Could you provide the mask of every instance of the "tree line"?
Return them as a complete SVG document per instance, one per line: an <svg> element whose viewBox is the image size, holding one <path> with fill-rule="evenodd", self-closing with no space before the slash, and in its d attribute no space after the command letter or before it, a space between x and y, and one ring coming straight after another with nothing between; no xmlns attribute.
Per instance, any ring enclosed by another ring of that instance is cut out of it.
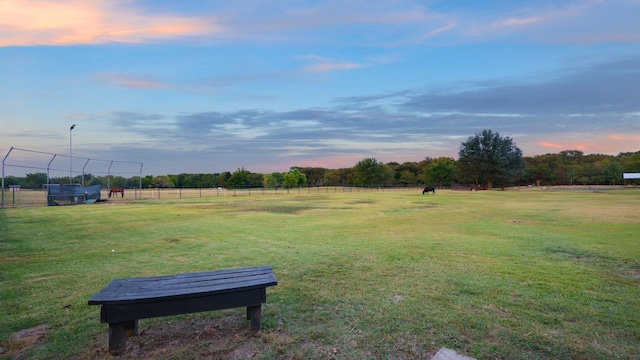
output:
<svg viewBox="0 0 640 360"><path fill-rule="evenodd" d="M426 184L445 187L455 184L483 184L487 188L520 185L548 186L555 185L615 185L623 183L622 173L640 173L640 151L621 153L617 155L586 154L578 150L565 150L558 153L533 156L522 156L522 152L511 139L490 130L485 130L461 143L457 161L449 157L426 158L418 162L395 162L383 163L374 158L365 158L350 168L330 169L318 167L292 166L287 173L273 172L269 174L253 173L242 167L233 172L166 175L125 178L117 176L104 177L87 174L74 177L70 182L69 177L50 178L48 183L81 183L85 185L100 184L104 187L149 188L153 187L170 188L202 188L221 187L233 189L256 187L279 188L326 186L420 186ZM32 173L22 177L9 176L5 180L5 185L19 185L24 188L40 189L47 181L47 175L43 173Z"/></svg>

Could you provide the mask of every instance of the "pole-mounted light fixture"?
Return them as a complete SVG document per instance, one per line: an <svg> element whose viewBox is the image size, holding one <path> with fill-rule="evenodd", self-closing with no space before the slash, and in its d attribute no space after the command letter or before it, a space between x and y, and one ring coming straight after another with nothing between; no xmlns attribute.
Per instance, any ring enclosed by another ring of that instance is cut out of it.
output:
<svg viewBox="0 0 640 360"><path fill-rule="evenodd" d="M72 131L76 126L76 124L73 124L70 128L70 134L69 139L70 137L69 153L70 169L69 171L70 185L72 185Z"/></svg>

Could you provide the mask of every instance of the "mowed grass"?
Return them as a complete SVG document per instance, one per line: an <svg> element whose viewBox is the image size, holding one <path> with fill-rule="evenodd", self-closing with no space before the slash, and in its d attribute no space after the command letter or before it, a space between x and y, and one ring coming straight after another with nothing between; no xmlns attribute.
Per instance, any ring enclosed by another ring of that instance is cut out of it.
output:
<svg viewBox="0 0 640 360"><path fill-rule="evenodd" d="M571 191L468 192L438 191L436 196L410 192L306 193L257 196L144 201L60 207L11 208L0 211L0 341L6 352L0 356L15 356L17 344L10 339L15 332L44 323L50 328L45 337L22 355L31 358L78 358L107 357L107 325L99 323L99 307L86 305L88 299L115 278L139 277L271 264L280 284L268 288L261 335L253 336L253 358L427 359L442 346L479 359L638 359L640 353L640 192L635 190L595 192ZM202 319L223 324L228 317L244 317L243 308L190 315L141 320L141 329L161 330L166 323ZM230 354L212 353L204 344L200 348L174 349L170 357L194 358L201 354L222 358Z"/></svg>

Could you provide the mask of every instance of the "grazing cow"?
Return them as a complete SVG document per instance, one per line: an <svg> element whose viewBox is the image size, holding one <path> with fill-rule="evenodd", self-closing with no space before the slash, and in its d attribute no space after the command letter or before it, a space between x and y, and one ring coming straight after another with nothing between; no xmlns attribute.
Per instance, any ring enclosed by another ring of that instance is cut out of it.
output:
<svg viewBox="0 0 640 360"><path fill-rule="evenodd" d="M436 188L432 186L426 186L423 191L422 194L424 195L425 193L432 192L435 196L435 190Z"/></svg>

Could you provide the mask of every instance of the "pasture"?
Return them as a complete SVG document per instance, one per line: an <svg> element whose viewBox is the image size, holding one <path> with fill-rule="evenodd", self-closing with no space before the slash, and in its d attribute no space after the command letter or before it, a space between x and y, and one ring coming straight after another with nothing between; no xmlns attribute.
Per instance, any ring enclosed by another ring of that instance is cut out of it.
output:
<svg viewBox="0 0 640 360"><path fill-rule="evenodd" d="M0 357L107 359L107 326L99 322L99 307L86 305L88 299L115 278L139 277L262 265L272 265L279 284L268 289L260 333L251 334L243 309L237 309L141 320L139 337L131 338L127 358L327 359L428 359L442 346L479 359L638 359L640 353L640 190L592 191L510 191L464 192L438 190L437 195L422 195L420 190L396 192L293 192L281 195L167 198L61 207L29 207L0 209ZM16 336L23 329L32 329L37 335Z"/></svg>

